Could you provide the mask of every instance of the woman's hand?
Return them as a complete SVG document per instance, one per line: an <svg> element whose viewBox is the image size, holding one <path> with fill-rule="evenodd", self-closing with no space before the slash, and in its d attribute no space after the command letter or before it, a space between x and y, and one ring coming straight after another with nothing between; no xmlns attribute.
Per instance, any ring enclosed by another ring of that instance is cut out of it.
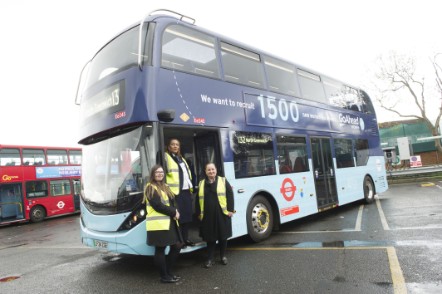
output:
<svg viewBox="0 0 442 294"><path fill-rule="evenodd" d="M177 209L176 212L174 219L177 220L179 220L180 216L179 212Z"/></svg>
<svg viewBox="0 0 442 294"><path fill-rule="evenodd" d="M229 217L233 217L234 213L235 212L232 212L228 211L228 215Z"/></svg>

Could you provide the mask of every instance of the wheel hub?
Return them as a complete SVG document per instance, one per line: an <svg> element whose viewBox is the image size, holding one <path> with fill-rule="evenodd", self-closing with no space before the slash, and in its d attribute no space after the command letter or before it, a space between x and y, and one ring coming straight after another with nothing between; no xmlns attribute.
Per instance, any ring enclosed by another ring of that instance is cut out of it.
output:
<svg viewBox="0 0 442 294"><path fill-rule="evenodd" d="M252 212L252 221L254 229L256 232L261 233L265 232L268 228L269 224L269 213L267 209L264 205L260 204L257 204Z"/></svg>

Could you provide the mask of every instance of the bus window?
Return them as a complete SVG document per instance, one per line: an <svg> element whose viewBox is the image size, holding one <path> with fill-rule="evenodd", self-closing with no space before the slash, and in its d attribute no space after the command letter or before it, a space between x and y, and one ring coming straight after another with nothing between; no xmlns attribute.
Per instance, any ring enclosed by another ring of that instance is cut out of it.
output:
<svg viewBox="0 0 442 294"><path fill-rule="evenodd" d="M53 165L61 165L68 164L68 160L67 151L65 150L47 150L47 152L48 164Z"/></svg>
<svg viewBox="0 0 442 294"><path fill-rule="evenodd" d="M362 139L357 139L356 142L356 162L357 166L363 166L367 165L368 160L369 156L369 151L368 140Z"/></svg>
<svg viewBox="0 0 442 294"><path fill-rule="evenodd" d="M81 181L79 180L73 180L73 184L74 192L75 195L80 195L81 191Z"/></svg>
<svg viewBox="0 0 442 294"><path fill-rule="evenodd" d="M295 66L286 62L273 58L265 56L264 61L266 71L268 79L268 85L270 90L293 96L299 96L298 88L296 85L296 78L295 74L296 70Z"/></svg>
<svg viewBox="0 0 442 294"><path fill-rule="evenodd" d="M19 149L11 148L2 148L4 149L0 149L0 165L3 166L14 166L19 165L21 164L20 155Z"/></svg>
<svg viewBox="0 0 442 294"><path fill-rule="evenodd" d="M259 55L253 52L245 50L235 46L222 42L221 41L222 61L224 72L224 77L226 81L243 84L254 87L263 88L264 86L264 75L263 68L261 64L261 60Z"/></svg>
<svg viewBox="0 0 442 294"><path fill-rule="evenodd" d="M323 103L327 103L323 86L321 79L318 75L299 69L297 71L301 90L303 98L314 101Z"/></svg>
<svg viewBox="0 0 442 294"><path fill-rule="evenodd" d="M372 103L367 93L361 90L358 91L362 102L362 112L372 114L376 112L375 111Z"/></svg>
<svg viewBox="0 0 442 294"><path fill-rule="evenodd" d="M253 177L258 176L271 175L275 174L275 169L273 149L273 142L271 134L246 132L233 132L231 137L233 141L231 145L234 153L234 163L236 167L235 172L235 177L238 178Z"/></svg>
<svg viewBox="0 0 442 294"><path fill-rule="evenodd" d="M45 181L28 181L30 182L26 182L26 190L27 196L28 198L39 197L43 197L48 196L48 191L47 182Z"/></svg>
<svg viewBox="0 0 442 294"><path fill-rule="evenodd" d="M219 70L215 50L215 38L185 27L176 25L171 25L164 31L162 43L162 58L161 63L163 67L210 77L215 78L219 78Z"/></svg>
<svg viewBox="0 0 442 294"><path fill-rule="evenodd" d="M87 73L88 79L88 83L83 86L86 90L93 84L111 74L128 68L130 66L136 66L138 61L138 51L139 29L138 26L123 33L105 46L101 50L91 62L90 69Z"/></svg>
<svg viewBox="0 0 442 294"><path fill-rule="evenodd" d="M280 174L290 173L295 172L303 172L309 170L307 157L306 144L306 140L304 137L300 137L288 136L281 135L277 137L277 146L278 154L279 168Z"/></svg>
<svg viewBox="0 0 442 294"><path fill-rule="evenodd" d="M81 164L82 160L82 154L80 150L69 150L69 160L70 164Z"/></svg>
<svg viewBox="0 0 442 294"><path fill-rule="evenodd" d="M337 164L337 168L342 168L353 167L355 166L353 156L353 151L352 140L348 139L335 139L334 141L336 160Z"/></svg>
<svg viewBox="0 0 442 294"><path fill-rule="evenodd" d="M44 165L45 163L44 149L23 149L23 164L26 165Z"/></svg>
<svg viewBox="0 0 442 294"><path fill-rule="evenodd" d="M342 108L346 108L346 104L343 95L343 84L337 81L327 78L323 77L323 82L326 95L326 98L329 104L335 106Z"/></svg>
<svg viewBox="0 0 442 294"><path fill-rule="evenodd" d="M71 190L70 181L68 180L52 180L50 181L50 185L51 195L54 196L69 195L71 194Z"/></svg>

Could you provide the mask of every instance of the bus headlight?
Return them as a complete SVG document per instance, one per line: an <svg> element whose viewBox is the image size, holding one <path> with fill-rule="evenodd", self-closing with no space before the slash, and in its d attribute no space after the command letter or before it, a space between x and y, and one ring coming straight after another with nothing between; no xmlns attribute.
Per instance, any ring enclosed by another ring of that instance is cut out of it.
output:
<svg viewBox="0 0 442 294"><path fill-rule="evenodd" d="M125 230L129 230L136 226L137 225L145 219L146 213L144 206L141 206L134 210L125 220L119 228L118 231Z"/></svg>
<svg viewBox="0 0 442 294"><path fill-rule="evenodd" d="M146 213L144 208L143 208L141 209L140 209L137 215L137 216L141 218L144 217L145 217Z"/></svg>

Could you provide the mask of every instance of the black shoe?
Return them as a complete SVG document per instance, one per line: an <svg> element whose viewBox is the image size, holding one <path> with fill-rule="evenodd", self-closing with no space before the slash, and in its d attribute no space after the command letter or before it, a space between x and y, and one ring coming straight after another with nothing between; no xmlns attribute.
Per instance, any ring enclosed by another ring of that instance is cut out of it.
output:
<svg viewBox="0 0 442 294"><path fill-rule="evenodd" d="M177 280L178 282L181 278L181 277L177 275L169 274L169 278L170 276L171 278Z"/></svg>
<svg viewBox="0 0 442 294"><path fill-rule="evenodd" d="M227 257L223 257L221 258L221 262L223 265L227 265L228 263Z"/></svg>
<svg viewBox="0 0 442 294"><path fill-rule="evenodd" d="M174 283L178 282L178 279L174 279L173 277L169 277L167 278L161 278L161 282L164 283Z"/></svg>
<svg viewBox="0 0 442 294"><path fill-rule="evenodd" d="M193 242L189 240L186 240L185 243L185 245L190 246L194 246L197 245Z"/></svg>
<svg viewBox="0 0 442 294"><path fill-rule="evenodd" d="M215 263L211 260L208 260L204 265L204 267L208 269L209 268L211 268L214 264Z"/></svg>

